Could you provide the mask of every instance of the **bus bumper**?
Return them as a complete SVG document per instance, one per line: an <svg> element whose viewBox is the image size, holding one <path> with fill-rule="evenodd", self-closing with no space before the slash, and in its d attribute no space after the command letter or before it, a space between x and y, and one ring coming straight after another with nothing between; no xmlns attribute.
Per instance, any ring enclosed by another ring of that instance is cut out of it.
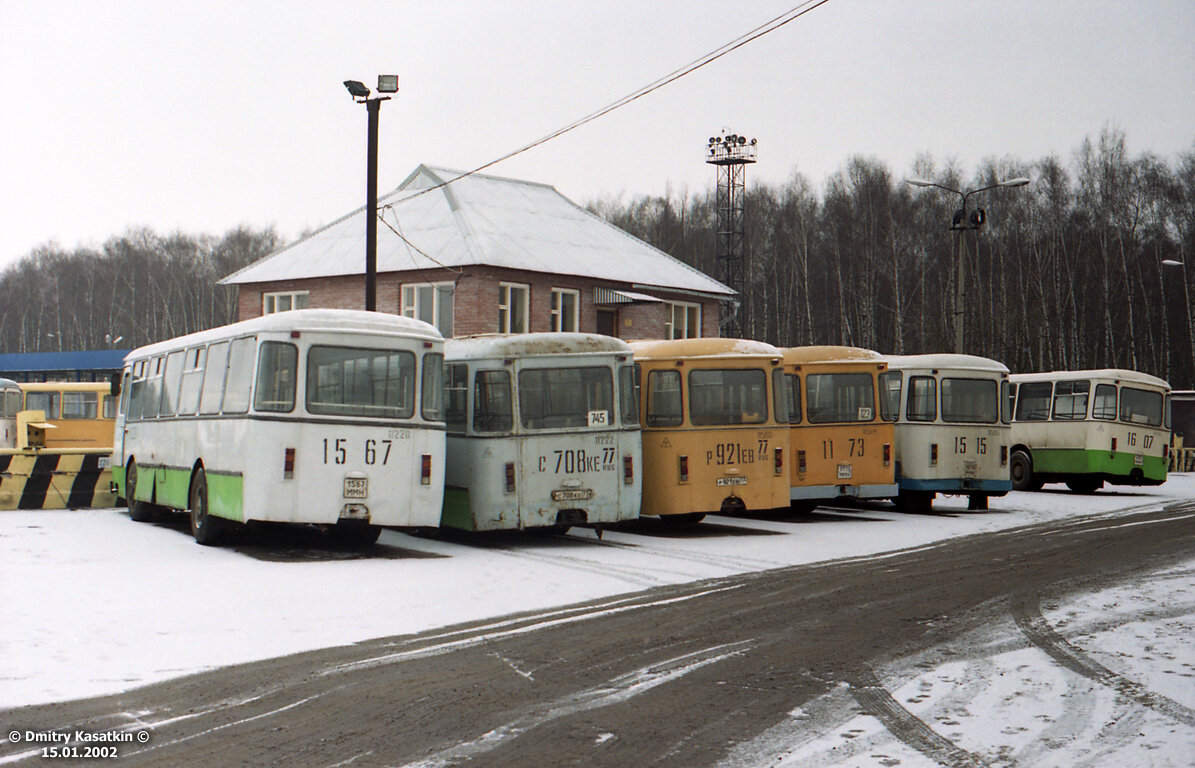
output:
<svg viewBox="0 0 1195 768"><path fill-rule="evenodd" d="M832 499L845 497L865 499L883 499L895 497L899 489L897 483L887 484L840 485L795 486L790 488L790 500L797 501Z"/></svg>
<svg viewBox="0 0 1195 768"><path fill-rule="evenodd" d="M899 482L900 489L904 491L929 492L948 494L964 494L981 493L991 495L1003 495L1008 493L1012 488L1011 480L998 479L941 478L924 480L902 477Z"/></svg>

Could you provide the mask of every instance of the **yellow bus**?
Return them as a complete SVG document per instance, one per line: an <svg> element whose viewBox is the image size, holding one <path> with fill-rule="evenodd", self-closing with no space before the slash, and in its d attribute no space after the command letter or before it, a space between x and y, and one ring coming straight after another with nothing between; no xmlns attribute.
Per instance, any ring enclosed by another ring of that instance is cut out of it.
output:
<svg viewBox="0 0 1195 768"><path fill-rule="evenodd" d="M38 382L20 384L24 397L24 409L45 411L45 422L53 428L46 428L45 449L101 448L110 450L113 446L116 402L110 382Z"/></svg>
<svg viewBox="0 0 1195 768"><path fill-rule="evenodd" d="M735 339L702 338L631 342L641 394L640 405L643 452L643 495L641 513L678 523L697 523L707 514L767 510L788 506L788 480L784 469L788 412L780 350L765 343Z"/></svg>
<svg viewBox="0 0 1195 768"><path fill-rule="evenodd" d="M809 346L783 349L783 367L792 407L789 417L790 451L790 500L795 507L813 508L819 502L844 497L864 499L888 499L898 494L893 453L895 437L886 399L879 397L879 378L888 367L877 352L848 346Z"/></svg>

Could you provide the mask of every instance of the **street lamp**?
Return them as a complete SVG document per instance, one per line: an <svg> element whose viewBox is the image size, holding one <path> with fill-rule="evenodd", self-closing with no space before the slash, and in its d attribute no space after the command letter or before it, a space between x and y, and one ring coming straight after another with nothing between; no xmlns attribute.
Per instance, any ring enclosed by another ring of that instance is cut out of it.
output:
<svg viewBox="0 0 1195 768"><path fill-rule="evenodd" d="M1186 271L1186 262L1169 259L1161 260L1161 264L1166 267L1176 267L1182 270L1181 275L1181 280L1183 287L1184 304L1186 318L1185 316L1191 355L1191 364L1195 367L1195 323L1192 322L1193 319Z"/></svg>
<svg viewBox="0 0 1195 768"><path fill-rule="evenodd" d="M914 177L905 179L906 183L919 187L933 187L959 195L961 199L959 208L955 211L949 230L959 232L958 243L958 259L955 284L954 317L955 331L955 353L964 354L964 327L965 311L964 307L965 249L964 233L968 230L978 230L986 221L985 211L980 207L968 212L967 201L971 196L997 188L1025 186L1030 183L1030 178L1020 177L1006 180L978 189L962 191L923 179Z"/></svg>
<svg viewBox="0 0 1195 768"><path fill-rule="evenodd" d="M381 102L391 97L380 95L370 98L370 89L360 81L346 80L343 84L355 101L366 104L368 117L367 136L367 178L365 310L376 311L377 198L377 182L378 128ZM378 75L377 90L379 94L398 92L398 75Z"/></svg>

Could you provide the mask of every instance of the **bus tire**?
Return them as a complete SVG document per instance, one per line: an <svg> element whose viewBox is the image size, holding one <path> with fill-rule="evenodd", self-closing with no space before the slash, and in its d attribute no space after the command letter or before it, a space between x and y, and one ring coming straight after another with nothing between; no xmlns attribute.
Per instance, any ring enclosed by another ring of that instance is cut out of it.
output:
<svg viewBox="0 0 1195 768"><path fill-rule="evenodd" d="M1077 494L1091 494L1103 486L1103 481L1098 479L1086 478L1080 478L1066 481L1066 486L1073 492Z"/></svg>
<svg viewBox="0 0 1195 768"><path fill-rule="evenodd" d="M136 462L131 462L126 472L125 490L128 497L128 507L130 519L135 522L153 522L156 516L153 504L135 499L135 491L138 473Z"/></svg>
<svg viewBox="0 0 1195 768"><path fill-rule="evenodd" d="M1032 468L1032 460L1028 454L1020 450L1015 450L1010 457L1010 473L1013 489L1020 491L1040 491L1044 483L1035 477Z"/></svg>
<svg viewBox="0 0 1195 768"><path fill-rule="evenodd" d="M205 473L203 468L199 468L193 477L189 496L189 508L192 534L199 545L210 546L216 544L223 534L225 527L225 520L209 514L208 495Z"/></svg>

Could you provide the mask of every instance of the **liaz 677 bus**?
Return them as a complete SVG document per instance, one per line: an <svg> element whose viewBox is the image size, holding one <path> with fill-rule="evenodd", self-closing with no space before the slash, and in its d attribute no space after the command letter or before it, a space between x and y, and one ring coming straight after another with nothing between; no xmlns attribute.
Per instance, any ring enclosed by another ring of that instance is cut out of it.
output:
<svg viewBox="0 0 1195 768"><path fill-rule="evenodd" d="M445 345L446 417L448 444L443 525L468 530L536 529L560 532L573 525L613 524L638 517L641 492L642 462L638 414L631 351L625 342L606 336L576 333L534 333L514 335L491 335L448 340Z"/></svg>
<svg viewBox="0 0 1195 768"><path fill-rule="evenodd" d="M988 497L1005 495L1012 488L1009 476L1009 446L1008 369L1000 362L977 356L950 354L887 356L888 372L880 376L891 413L895 416L896 450L899 490L897 505L910 511L929 510L937 493L967 495L971 509L988 509Z"/></svg>
<svg viewBox="0 0 1195 768"><path fill-rule="evenodd" d="M1012 429L1011 480L1016 490L1039 490L1044 483L1063 482L1075 493L1092 493L1107 483L1115 485L1157 485L1166 481L1170 438L1169 385L1164 380L1142 373L1116 369L1020 374L1011 376L1015 400Z"/></svg>
<svg viewBox="0 0 1195 768"><path fill-rule="evenodd" d="M200 544L214 544L229 525L255 520L324 525L334 535L352 543L375 542L382 526L437 526L442 502L445 437L443 417L443 339L435 327L417 320L380 313L324 309L304 309L277 313L143 347L126 356L116 427L113 475L134 520L149 520L161 509L188 511L193 535Z"/></svg>
<svg viewBox="0 0 1195 768"><path fill-rule="evenodd" d="M765 343L724 338L630 342L640 380L642 436L644 457L642 514L677 523L696 523L709 513L731 513L786 508L789 504L788 476L784 464L788 441L788 405L780 350Z"/></svg>
<svg viewBox="0 0 1195 768"><path fill-rule="evenodd" d="M894 429L884 401L879 396L878 378L888 367L879 354L870 350L843 346L809 346L783 349L784 372L792 407L789 417L790 451L789 473L790 495L793 508L809 508L836 498L886 499L897 495L893 455Z"/></svg>
<svg viewBox="0 0 1195 768"><path fill-rule="evenodd" d="M51 449L111 449L113 444L116 401L111 382L39 382L20 384L25 400L25 410L43 410L48 426L45 436L45 447Z"/></svg>

